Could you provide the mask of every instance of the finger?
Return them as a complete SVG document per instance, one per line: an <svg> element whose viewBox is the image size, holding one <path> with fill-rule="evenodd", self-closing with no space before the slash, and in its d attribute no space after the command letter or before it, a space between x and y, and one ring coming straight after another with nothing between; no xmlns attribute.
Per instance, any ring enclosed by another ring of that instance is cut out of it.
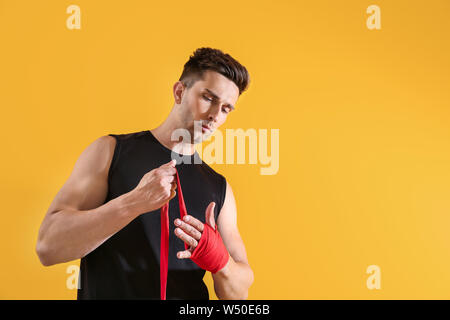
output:
<svg viewBox="0 0 450 320"><path fill-rule="evenodd" d="M198 241L200 240L202 233L191 225L188 224L177 218L176 220L175 218L174 224L182 229L184 232Z"/></svg>
<svg viewBox="0 0 450 320"><path fill-rule="evenodd" d="M170 184L170 188L171 196L176 194L177 185L176 182L173 182ZM169 188L169 185L167 185L168 186Z"/></svg>
<svg viewBox="0 0 450 320"><path fill-rule="evenodd" d="M160 168L171 167L175 167L176 163L176 159L173 159L167 163L164 164L160 166Z"/></svg>
<svg viewBox="0 0 450 320"><path fill-rule="evenodd" d="M165 176L161 178L161 181L168 185L174 183L176 184L175 177L174 175L168 175L170 176Z"/></svg>
<svg viewBox="0 0 450 320"><path fill-rule="evenodd" d="M176 191L173 189L171 189L171 193L168 200L169 201L175 197L176 195Z"/></svg>
<svg viewBox="0 0 450 320"><path fill-rule="evenodd" d="M177 254L177 258L180 259L184 259L189 258L193 255L192 254L190 250L185 250L183 251L179 251Z"/></svg>
<svg viewBox="0 0 450 320"><path fill-rule="evenodd" d="M164 167L156 169L158 170L160 175L163 176L175 176L176 172L176 169L172 167Z"/></svg>
<svg viewBox="0 0 450 320"><path fill-rule="evenodd" d="M175 182L173 182L170 186L170 193L169 197L165 200L164 204L165 204L171 200L176 196L176 190L177 186ZM167 187L169 186L168 184Z"/></svg>
<svg viewBox="0 0 450 320"><path fill-rule="evenodd" d="M214 230L215 228L215 221L214 214L215 202L211 202L208 206L205 213L205 219L206 223L208 223Z"/></svg>
<svg viewBox="0 0 450 320"><path fill-rule="evenodd" d="M188 245L194 248L198 245L198 241L184 232L181 228L176 228L174 232L177 237L179 238Z"/></svg>
<svg viewBox="0 0 450 320"><path fill-rule="evenodd" d="M168 203L174 198L175 198L176 194L176 191L171 191L170 195L169 197L164 199L163 202L162 206L166 205Z"/></svg>
<svg viewBox="0 0 450 320"><path fill-rule="evenodd" d="M201 232L203 232L204 228L204 224L202 222L195 218L190 215L185 215L183 219L184 222L191 225Z"/></svg>

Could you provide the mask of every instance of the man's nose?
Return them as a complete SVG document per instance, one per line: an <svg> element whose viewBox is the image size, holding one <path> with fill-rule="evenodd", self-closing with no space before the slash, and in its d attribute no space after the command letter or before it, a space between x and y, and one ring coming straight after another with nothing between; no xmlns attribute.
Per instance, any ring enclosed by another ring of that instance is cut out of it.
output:
<svg viewBox="0 0 450 320"><path fill-rule="evenodd" d="M217 105L211 108L210 107L209 117L208 117L210 121L212 121L217 122L219 117L220 111L220 106L217 106Z"/></svg>

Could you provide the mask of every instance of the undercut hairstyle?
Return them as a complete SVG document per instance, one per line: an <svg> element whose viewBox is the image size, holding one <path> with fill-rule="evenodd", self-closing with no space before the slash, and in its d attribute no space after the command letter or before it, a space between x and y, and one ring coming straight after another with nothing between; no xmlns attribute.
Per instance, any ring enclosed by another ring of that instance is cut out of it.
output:
<svg viewBox="0 0 450 320"><path fill-rule="evenodd" d="M236 60L228 54L224 53L220 50L207 47L197 48L185 64L184 68L179 80L189 89L193 86L196 81L203 80L203 75L206 70L211 70L221 74L230 80L234 82L239 89L239 95L241 95L248 87L250 81L250 77L247 69Z"/></svg>

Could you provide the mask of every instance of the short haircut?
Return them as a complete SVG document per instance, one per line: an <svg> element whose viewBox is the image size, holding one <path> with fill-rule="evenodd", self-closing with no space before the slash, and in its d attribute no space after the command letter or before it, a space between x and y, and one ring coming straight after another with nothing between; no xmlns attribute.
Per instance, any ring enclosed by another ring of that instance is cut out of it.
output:
<svg viewBox="0 0 450 320"><path fill-rule="evenodd" d="M228 54L224 53L220 50L207 47L197 48L185 64L184 68L179 80L188 88L191 88L196 81L203 80L203 73L207 70L211 70L221 74L235 83L239 90L239 95L241 95L248 87L250 79L247 69L236 60Z"/></svg>

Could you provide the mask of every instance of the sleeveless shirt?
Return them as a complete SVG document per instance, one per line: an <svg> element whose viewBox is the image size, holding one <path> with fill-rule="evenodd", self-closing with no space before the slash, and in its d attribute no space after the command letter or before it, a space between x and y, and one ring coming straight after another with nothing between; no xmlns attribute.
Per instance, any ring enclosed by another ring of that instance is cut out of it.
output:
<svg viewBox="0 0 450 320"><path fill-rule="evenodd" d="M94 250L80 260L79 286L76 299L160 299L160 248L161 218L160 209L144 213L140 215ZM137 186L144 174L170 161L172 151L160 143L150 131L145 131L123 134L108 134L116 138L116 144L108 175L108 191L105 203L132 190ZM201 160L196 150L193 155L184 156L184 162L178 161L176 166L179 176L187 211L191 215L205 223L205 211L210 202L215 202L214 216L216 220L225 200L226 186L226 179ZM185 250L184 242L174 235L174 220L179 217L178 193L169 204L169 250L167 288L167 299L209 299L208 291L203 279L205 271L197 266L191 259L177 259L176 252ZM185 162L188 157L191 164Z"/></svg>

